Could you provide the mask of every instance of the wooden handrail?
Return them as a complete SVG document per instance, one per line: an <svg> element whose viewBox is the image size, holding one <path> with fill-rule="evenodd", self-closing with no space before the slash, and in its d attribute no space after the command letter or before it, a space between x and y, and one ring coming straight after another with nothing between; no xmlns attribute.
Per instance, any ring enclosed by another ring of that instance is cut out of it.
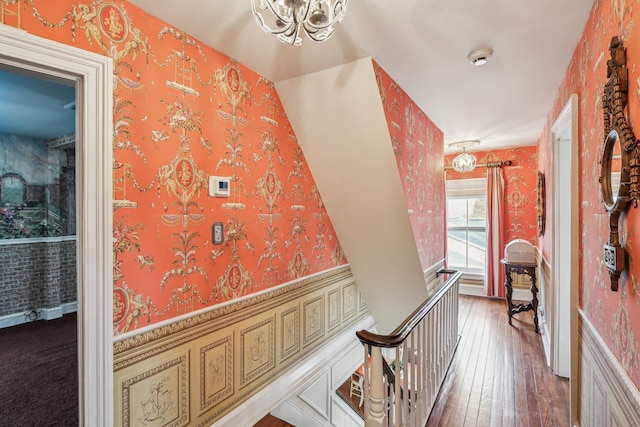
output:
<svg viewBox="0 0 640 427"><path fill-rule="evenodd" d="M428 314L440 300L462 276L462 272L456 271L448 279L440 289L412 313L401 325L388 335L382 335L363 330L357 331L356 334L362 343L385 348L395 348L402 344L413 330Z"/></svg>

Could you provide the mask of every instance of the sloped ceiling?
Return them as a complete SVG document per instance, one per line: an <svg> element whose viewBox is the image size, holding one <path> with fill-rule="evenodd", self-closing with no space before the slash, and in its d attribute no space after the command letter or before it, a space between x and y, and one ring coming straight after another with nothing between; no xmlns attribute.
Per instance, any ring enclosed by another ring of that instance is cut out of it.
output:
<svg viewBox="0 0 640 427"><path fill-rule="evenodd" d="M290 121L295 130L333 225L367 305L381 332L389 333L415 310L419 303L427 299L427 290L393 149L371 59L365 58L351 63L280 82L277 88ZM304 95L309 90L315 91L314 104L308 103ZM328 123L319 133L315 127L315 123Z"/></svg>

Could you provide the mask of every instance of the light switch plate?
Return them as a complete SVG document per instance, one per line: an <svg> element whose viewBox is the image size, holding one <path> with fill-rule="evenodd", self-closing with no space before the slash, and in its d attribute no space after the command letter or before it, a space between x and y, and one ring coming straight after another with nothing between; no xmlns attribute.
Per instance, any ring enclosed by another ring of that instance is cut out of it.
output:
<svg viewBox="0 0 640 427"><path fill-rule="evenodd" d="M213 243L217 245L222 244L224 239L223 230L223 226L222 222L216 222L213 224L212 231L212 237Z"/></svg>

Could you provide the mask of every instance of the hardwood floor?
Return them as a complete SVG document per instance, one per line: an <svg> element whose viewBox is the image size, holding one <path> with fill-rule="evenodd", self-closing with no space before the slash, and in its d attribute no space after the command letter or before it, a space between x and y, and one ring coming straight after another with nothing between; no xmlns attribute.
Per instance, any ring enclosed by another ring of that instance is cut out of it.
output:
<svg viewBox="0 0 640 427"><path fill-rule="evenodd" d="M460 296L460 341L449 371L426 426L439 426L456 427L471 426L486 427L505 426L532 427L569 426L569 381L556 376L547 368L541 336L534 332L532 312L519 313L513 317L513 326L509 326L505 300Z"/></svg>
<svg viewBox="0 0 640 427"><path fill-rule="evenodd" d="M271 415L267 413L267 415L254 425L254 427L295 427L282 420Z"/></svg>
<svg viewBox="0 0 640 427"><path fill-rule="evenodd" d="M459 325L461 338L455 355L426 427L442 426L447 427L569 427L569 381L556 376L547 368L541 336L534 332L532 312L518 313L513 317L513 326L509 326L505 300L460 296ZM349 379L338 390L349 401ZM257 424L263 427L280 427L288 424L277 424L278 420L273 420L274 424ZM358 407L357 399L352 399L354 408Z"/></svg>

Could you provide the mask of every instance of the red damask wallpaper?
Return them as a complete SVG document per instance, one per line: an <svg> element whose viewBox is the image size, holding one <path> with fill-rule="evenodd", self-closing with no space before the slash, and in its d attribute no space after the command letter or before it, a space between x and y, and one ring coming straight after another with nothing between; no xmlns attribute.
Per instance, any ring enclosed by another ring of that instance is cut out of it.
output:
<svg viewBox="0 0 640 427"><path fill-rule="evenodd" d="M413 231L423 271L442 260L445 256L444 236L445 224L445 201L443 167L443 133L416 105L411 99L387 74L374 60L374 67L376 78L380 92L399 171L411 220Z"/></svg>
<svg viewBox="0 0 640 427"><path fill-rule="evenodd" d="M263 290L347 263L301 150L272 83L246 67L124 1L97 1L82 4L74 0L32 0L7 4L6 25L19 26L33 34L112 57L114 61L114 114L115 128L113 160L114 211L114 334L119 334ZM208 176L230 177L231 194L228 199L208 196ZM224 242L218 245L212 244L212 223L221 222L224 227Z"/></svg>
<svg viewBox="0 0 640 427"><path fill-rule="evenodd" d="M551 127L572 94L577 93L579 100L579 151L578 155L580 236L580 305L609 347L624 367L636 386L640 386L640 355L638 345L640 330L640 268L638 246L640 239L640 210L631 205L621 219L621 239L629 254L627 271L620 279L618 292L611 291L608 272L603 264L603 246L608 240L608 217L602 202L599 182L600 164L604 141L603 118L601 106L603 90L607 79L607 61L610 57L608 49L612 36L620 36L627 50L627 66L629 74L628 109L631 125L635 124L636 137L640 136L637 124L640 120L640 29L635 24L635 18L640 16L640 1L612 1L596 0L584 32L571 59L565 78L559 89L547 120L546 128L539 142L539 167L547 177L547 201L553 200L550 191L553 178L551 174ZM550 233L545 233L539 244L544 257L550 261L552 241ZM547 216L553 207L548 203Z"/></svg>
<svg viewBox="0 0 640 427"><path fill-rule="evenodd" d="M537 211L537 204L538 158L536 146L528 146L508 149L478 152L472 154L477 157L477 164L483 164L487 162L512 160L512 166L503 166L505 185L505 244L515 239L525 239L535 246L538 242ZM446 179L451 180L475 178L486 178L487 168L481 167L467 173L460 173L448 168L446 172ZM449 166L458 153L445 155L445 165Z"/></svg>

